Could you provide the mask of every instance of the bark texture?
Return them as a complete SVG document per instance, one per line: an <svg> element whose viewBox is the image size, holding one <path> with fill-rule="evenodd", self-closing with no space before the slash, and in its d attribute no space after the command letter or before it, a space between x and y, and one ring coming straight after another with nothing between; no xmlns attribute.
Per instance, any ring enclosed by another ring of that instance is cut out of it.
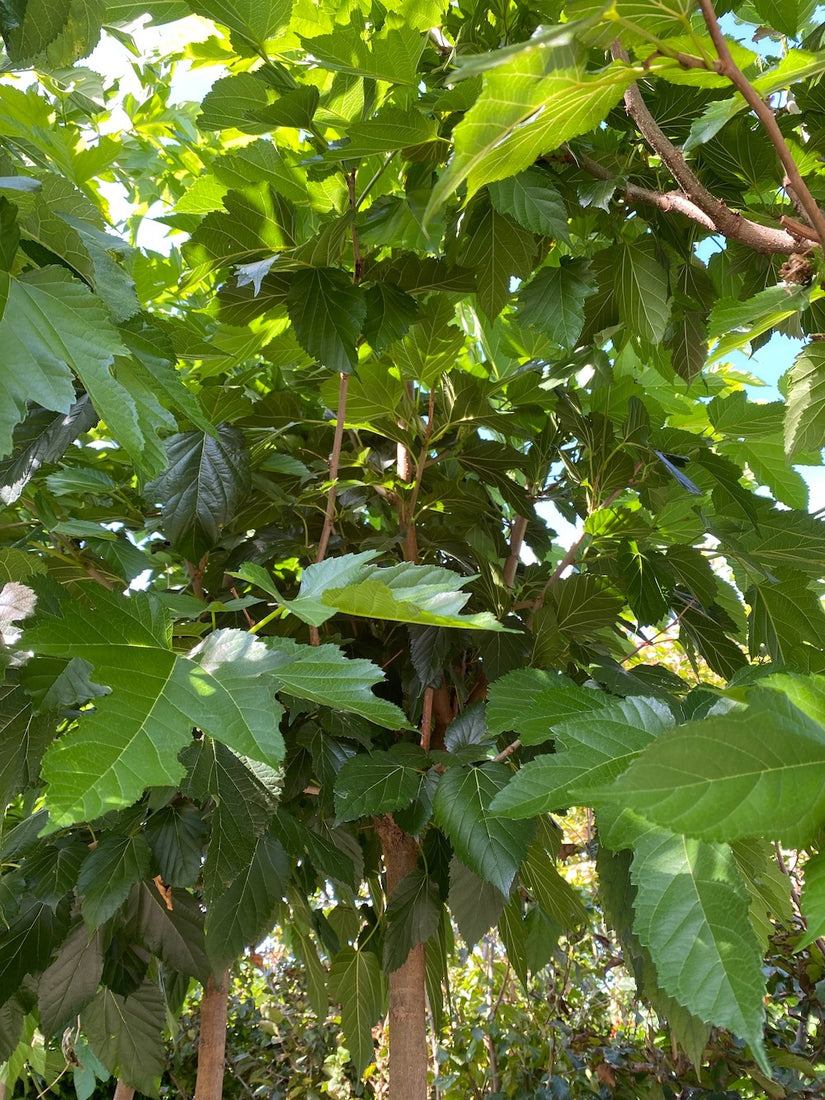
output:
<svg viewBox="0 0 825 1100"><path fill-rule="evenodd" d="M127 1085L122 1080L118 1080L114 1096L114 1100L133 1100L135 1089Z"/></svg>
<svg viewBox="0 0 825 1100"><path fill-rule="evenodd" d="M221 1100L223 1092L228 996L230 973L226 968L216 982L210 975L205 988L201 1003L197 1074L194 1100Z"/></svg>
<svg viewBox="0 0 825 1100"><path fill-rule="evenodd" d="M426 1027L427 1018L425 984L426 971L425 946L421 943L413 948L404 964L389 975L388 1005L389 1057L389 1081L388 1100L427 1100L428 1092L427 1076L428 1062ZM388 814L376 820L383 851L389 900L403 876L416 869L418 853L417 842L400 829Z"/></svg>

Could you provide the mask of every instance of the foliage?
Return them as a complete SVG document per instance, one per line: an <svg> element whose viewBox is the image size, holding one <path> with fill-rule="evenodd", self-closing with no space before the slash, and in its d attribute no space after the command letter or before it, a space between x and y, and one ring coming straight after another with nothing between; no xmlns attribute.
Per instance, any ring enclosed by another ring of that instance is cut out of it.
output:
<svg viewBox="0 0 825 1100"><path fill-rule="evenodd" d="M31 1053L34 1028L91 1052L73 1074L79 1097L112 1072L151 1096L160 1090L160 1037L186 991L264 935L288 905L290 934L318 1017L335 1001L356 1077L374 1061L374 1030L410 948L425 942L428 998L436 1032L444 1009L453 914L468 945L496 927L524 987L546 962L540 946L587 923L580 894L557 869L559 813L572 804L596 810L599 894L643 994L696 1065L742 1043L727 1063L767 1091L793 1052L774 1049L765 995L822 979L763 954L814 942L825 921L821 868L825 726L825 529L793 464L822 462L821 247L822 28L811 5L728 2L722 28L709 2L523 3L187 0L23 1L0 7L5 69L0 86L0 439L2 687L0 886L0 1047L10 1082ZM778 334L811 337L781 384L788 401L754 401L729 356ZM377 826L384 814L416 841L417 865L387 898ZM136 16L160 24L198 15L187 44L147 61L132 37ZM133 51L133 91L82 63L103 34L104 48ZM219 69L201 104L178 101L178 67ZM676 632L688 666L644 663L661 631ZM804 891L768 839L811 857ZM144 243L149 212L169 230L168 254ZM551 527L563 518L577 527L565 546Z"/></svg>

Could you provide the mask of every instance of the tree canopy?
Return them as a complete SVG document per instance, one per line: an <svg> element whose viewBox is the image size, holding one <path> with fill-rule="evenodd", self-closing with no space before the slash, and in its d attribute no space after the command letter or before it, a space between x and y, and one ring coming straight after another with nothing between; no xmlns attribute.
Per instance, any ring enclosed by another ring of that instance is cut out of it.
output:
<svg viewBox="0 0 825 1100"><path fill-rule="evenodd" d="M162 1066L161 1032L192 979L218 973L285 913L318 1015L338 1001L347 1049L359 1073L373 1061L372 1026L416 972L438 1029L454 922L469 945L496 924L522 981L553 937L578 934L588 912L556 866L559 812L580 805L596 813L600 905L619 934L639 988L698 1067L713 1025L734 1034L754 1080L769 1080L763 955L778 923L810 957L810 982L823 978L825 770L825 530L798 467L819 466L825 435L822 262L825 29L812 2L672 0L322 0L20 0L0 4L0 458L1 795L0 1055L12 1080L38 1026L48 1040L77 1019L78 1096L109 1072L153 1096ZM758 350L777 334L802 341L776 400L760 400L733 352ZM201 36L148 60L133 41L135 19L160 27L196 14ZM85 61L100 39L133 55L130 79L103 77ZM180 73L219 67L202 103L188 101ZM788 876L781 848L801 850L805 889ZM168 229L168 252L142 238L147 217ZM681 665L662 658L662 636L681 648Z"/></svg>

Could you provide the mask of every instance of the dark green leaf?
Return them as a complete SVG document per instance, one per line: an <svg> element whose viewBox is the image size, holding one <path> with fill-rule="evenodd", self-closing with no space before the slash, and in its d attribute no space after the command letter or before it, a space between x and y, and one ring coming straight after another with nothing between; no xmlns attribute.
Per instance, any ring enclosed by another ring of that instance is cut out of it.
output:
<svg viewBox="0 0 825 1100"><path fill-rule="evenodd" d="M38 1001L40 1017L40 1028L47 1037L57 1034L68 1025L95 995L103 972L103 945L101 931L96 931L90 935L85 923L79 922L71 929L53 963L43 972L38 985Z"/></svg>
<svg viewBox="0 0 825 1100"><path fill-rule="evenodd" d="M409 805L418 793L422 772L427 768L427 756L417 745L399 744L386 751L355 755L344 764L335 779L335 798L338 822L350 821L367 815L372 816L399 810Z"/></svg>
<svg viewBox="0 0 825 1100"><path fill-rule="evenodd" d="M361 291L344 272L330 267L295 272L286 300L289 314L297 338L303 348L323 365L334 371L350 373L357 364L356 342L366 316L366 304Z"/></svg>
<svg viewBox="0 0 825 1100"><path fill-rule="evenodd" d="M274 837L264 836L257 841L251 863L235 878L230 887L215 900L210 908L207 926L207 951L215 969L226 966L241 953L246 945L258 943L272 928L276 909L285 891L289 877L289 861L280 843Z"/></svg>
<svg viewBox="0 0 825 1100"><path fill-rule="evenodd" d="M330 996L341 1004L341 1023L350 1056L358 1074L362 1075L375 1058L372 1029L384 1012L386 995L384 978L378 958L370 951L345 947L333 958L329 973L329 986Z"/></svg>
<svg viewBox="0 0 825 1100"><path fill-rule="evenodd" d="M92 1049L109 1071L130 1086L152 1097L158 1096L160 1078L165 1062L162 1034L165 1024L165 1009L163 999L156 985L147 980L130 996L124 997L104 987L87 1007L82 1018L84 1031Z"/></svg>
<svg viewBox="0 0 825 1100"><path fill-rule="evenodd" d="M82 899L82 912L85 923L91 929L96 929L118 910L128 897L134 885L147 875L150 866L151 852L144 836L140 833L131 836L108 835L104 837L86 859L78 876L77 887Z"/></svg>
<svg viewBox="0 0 825 1100"><path fill-rule="evenodd" d="M387 926L384 938L384 967L388 973L398 969L407 959L412 948L429 940L440 927L442 906L437 885L424 870L417 869L407 874L398 884L389 900L387 910Z"/></svg>

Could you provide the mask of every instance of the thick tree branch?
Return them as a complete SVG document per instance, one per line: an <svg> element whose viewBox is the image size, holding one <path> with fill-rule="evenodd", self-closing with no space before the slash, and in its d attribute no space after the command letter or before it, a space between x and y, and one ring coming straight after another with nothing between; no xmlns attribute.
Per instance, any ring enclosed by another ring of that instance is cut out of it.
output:
<svg viewBox="0 0 825 1100"><path fill-rule="evenodd" d="M718 57L716 71L727 77L740 93L756 115L770 139L786 171L788 181L817 234L819 245L825 250L825 217L803 179L771 108L759 94L735 63L717 19L711 0L699 0L700 9Z"/></svg>
<svg viewBox="0 0 825 1100"><path fill-rule="evenodd" d="M512 526L510 536L510 552L504 566L503 577L504 586L508 591L512 590L520 557L520 552L523 544L528 522L527 518L523 516L516 516Z"/></svg>
<svg viewBox="0 0 825 1100"><path fill-rule="evenodd" d="M626 111L633 120L642 136L681 188L683 193L662 193L629 185L625 189L625 199L631 203L645 203L667 210L675 210L701 225L730 239L737 240L758 252L790 254L800 249L799 239L787 231L759 225L730 209L704 186L687 163L681 150L673 144L661 129L645 103L638 86L634 84L627 89L624 98ZM615 42L610 50L614 58L627 61L628 57L620 43ZM776 127L774 114L764 105ZM592 165L583 167L592 173Z"/></svg>

